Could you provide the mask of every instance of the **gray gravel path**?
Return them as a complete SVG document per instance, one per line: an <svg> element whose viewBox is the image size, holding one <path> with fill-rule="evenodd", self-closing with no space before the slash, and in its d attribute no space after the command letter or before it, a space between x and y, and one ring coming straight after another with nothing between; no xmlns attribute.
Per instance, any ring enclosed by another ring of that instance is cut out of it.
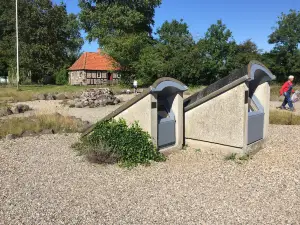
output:
<svg viewBox="0 0 300 225"><path fill-rule="evenodd" d="M149 167L139 167L129 170L120 168L116 165L103 166L89 163L74 153L69 146L78 140L79 134L59 135L47 135L39 137L18 139L13 141L0 141L0 224L300 224L300 152L299 141L300 126L270 126L270 137L267 148L261 151L250 160L242 164L238 164L232 161L225 161L224 157L203 151L197 152L191 148L172 155L166 163L156 163Z"/></svg>
<svg viewBox="0 0 300 225"><path fill-rule="evenodd" d="M282 102L283 101L271 101L270 104L270 109L273 110L280 106L281 106ZM300 115L300 102L296 102L295 104L294 102L294 106L296 110L297 111L293 113L296 114ZM285 106L288 107L288 105Z"/></svg>

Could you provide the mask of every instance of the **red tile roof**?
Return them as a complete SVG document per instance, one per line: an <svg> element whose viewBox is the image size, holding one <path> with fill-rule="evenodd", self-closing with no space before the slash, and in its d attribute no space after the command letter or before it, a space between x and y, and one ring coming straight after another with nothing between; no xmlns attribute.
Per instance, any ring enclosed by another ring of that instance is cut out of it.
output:
<svg viewBox="0 0 300 225"><path fill-rule="evenodd" d="M115 67L116 65L116 61L114 60L109 56L103 53L97 52L84 52L79 58L68 70L74 71L77 70L120 70L120 69Z"/></svg>

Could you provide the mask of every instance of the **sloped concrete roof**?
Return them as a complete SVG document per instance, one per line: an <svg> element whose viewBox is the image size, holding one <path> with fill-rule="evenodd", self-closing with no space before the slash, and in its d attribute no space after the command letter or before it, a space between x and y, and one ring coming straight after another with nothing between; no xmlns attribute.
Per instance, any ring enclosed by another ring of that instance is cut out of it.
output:
<svg viewBox="0 0 300 225"><path fill-rule="evenodd" d="M261 63L257 61L251 61L248 65L241 68L233 71L227 76L210 85L204 89L194 94L188 98L184 100L184 104L185 112L209 100L242 83L248 81L250 82L250 94L254 92L256 88L260 83L270 81L276 78L268 68Z"/></svg>
<svg viewBox="0 0 300 225"><path fill-rule="evenodd" d="M102 119L101 121L109 120L113 118L133 105L145 97L153 91L155 92L157 87L158 87L165 82L171 82L175 84L173 85L178 85L179 90L181 90L183 91L187 89L187 87L181 82L173 78L168 77L164 77L155 81L150 87L146 89L141 93L122 105L114 111ZM90 133L94 129L94 125L90 126L85 132L83 132L82 136L85 136ZM151 107L150 104L149 107Z"/></svg>

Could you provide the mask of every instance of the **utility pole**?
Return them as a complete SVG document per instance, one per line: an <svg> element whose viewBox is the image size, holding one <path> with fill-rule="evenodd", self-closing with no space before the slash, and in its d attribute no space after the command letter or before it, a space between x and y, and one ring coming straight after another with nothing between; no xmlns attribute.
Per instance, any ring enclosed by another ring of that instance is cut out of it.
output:
<svg viewBox="0 0 300 225"><path fill-rule="evenodd" d="M16 53L17 69L17 90L19 90L19 42L18 38L19 40L18 35L18 0L16 0Z"/></svg>

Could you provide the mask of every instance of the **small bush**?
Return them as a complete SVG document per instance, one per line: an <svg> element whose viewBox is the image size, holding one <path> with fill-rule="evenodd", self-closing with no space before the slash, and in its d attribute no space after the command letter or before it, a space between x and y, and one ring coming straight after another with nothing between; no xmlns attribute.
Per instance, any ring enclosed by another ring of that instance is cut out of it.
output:
<svg viewBox="0 0 300 225"><path fill-rule="evenodd" d="M58 85L64 85L68 84L68 71L66 69L63 69L59 70L59 71L55 73L55 83Z"/></svg>
<svg viewBox="0 0 300 225"><path fill-rule="evenodd" d="M238 153L232 153L228 155L225 157L225 160L236 160L237 154Z"/></svg>
<svg viewBox="0 0 300 225"><path fill-rule="evenodd" d="M224 157L226 158L223 158L227 161L232 161L238 164L243 164L245 162L250 161L248 160L253 159L251 158L253 157L248 154L241 155L236 153L232 153L230 154Z"/></svg>
<svg viewBox="0 0 300 225"><path fill-rule="evenodd" d="M125 120L119 119L121 120L102 121L98 122L95 127L92 134L82 139L81 142L73 146L81 155L85 155L89 158L93 158L93 161L97 161L101 163L110 162L117 162L126 167L131 167L140 164L149 164L151 160L156 161L164 161L165 157L160 153L156 149L152 142L149 134L141 129L137 122L128 127Z"/></svg>
<svg viewBox="0 0 300 225"><path fill-rule="evenodd" d="M270 111L270 124L287 125L300 125L300 116L295 114L291 112L285 111L273 110L275 111Z"/></svg>

